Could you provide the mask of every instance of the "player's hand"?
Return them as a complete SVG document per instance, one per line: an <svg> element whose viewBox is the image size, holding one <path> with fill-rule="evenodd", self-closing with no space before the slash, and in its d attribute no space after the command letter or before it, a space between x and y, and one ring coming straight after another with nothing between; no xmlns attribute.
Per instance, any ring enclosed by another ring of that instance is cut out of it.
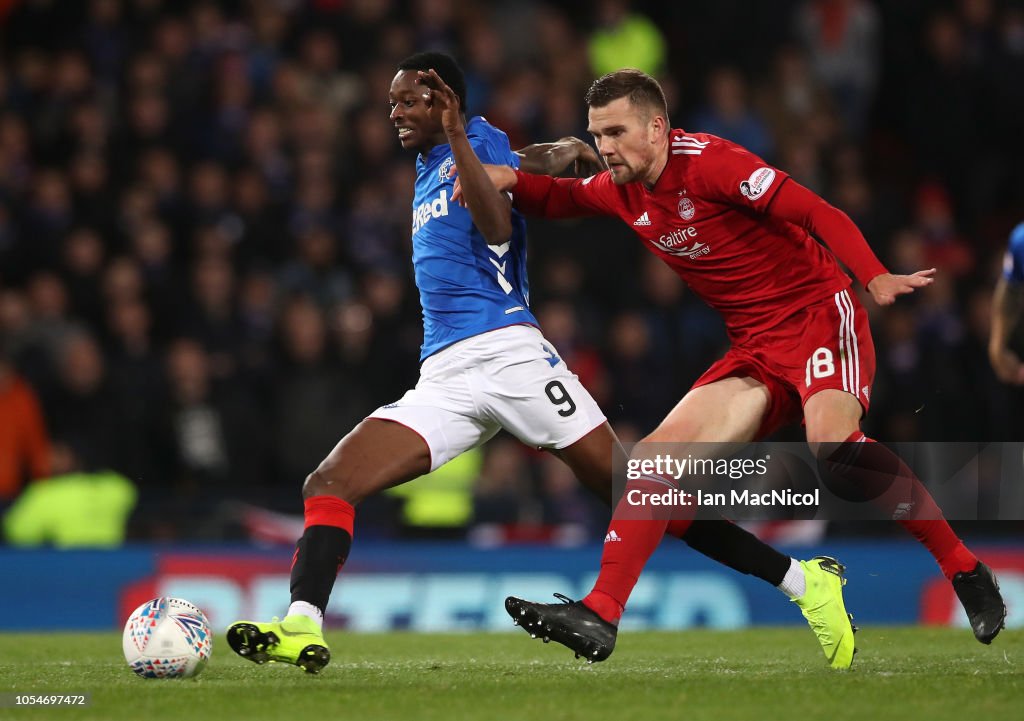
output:
<svg viewBox="0 0 1024 721"><path fill-rule="evenodd" d="M936 268L919 271L910 275L895 275L888 273L878 275L868 283L867 289L878 304L882 306L892 305L898 296L911 293L918 289L933 284Z"/></svg>
<svg viewBox="0 0 1024 721"><path fill-rule="evenodd" d="M574 137L562 138L563 141L571 142L576 153L576 158L574 162L574 172L577 177L584 178L594 175L604 170L605 166L603 161L594 148L594 147L578 138Z"/></svg>
<svg viewBox="0 0 1024 721"><path fill-rule="evenodd" d="M991 364L999 380L1005 383L1016 385L1024 385L1024 363L1018 355L1009 349L1003 348L989 347L989 355Z"/></svg>
<svg viewBox="0 0 1024 721"><path fill-rule="evenodd" d="M441 115L441 123L446 134L450 137L464 131L462 121L459 99L452 89L443 81L434 69L417 72L417 82L424 87L423 97L428 107L439 111Z"/></svg>
<svg viewBox="0 0 1024 721"><path fill-rule="evenodd" d="M488 164L483 164L484 169L492 183L499 192L509 192L517 185L517 179L514 169L509 166ZM461 183L460 179L456 178L451 199L458 202L463 205ZM449 170L449 178L457 174L457 168L453 165Z"/></svg>

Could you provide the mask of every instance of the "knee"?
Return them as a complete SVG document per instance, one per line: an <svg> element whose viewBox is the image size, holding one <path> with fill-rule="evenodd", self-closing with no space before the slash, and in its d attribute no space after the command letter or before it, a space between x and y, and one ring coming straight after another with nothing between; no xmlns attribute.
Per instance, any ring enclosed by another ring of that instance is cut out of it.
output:
<svg viewBox="0 0 1024 721"><path fill-rule="evenodd" d="M837 425L830 426L814 425L808 424L806 430L806 435L807 441L813 453L817 455L821 452L823 448L833 448L838 444L842 443L850 438L852 432L848 428Z"/></svg>
<svg viewBox="0 0 1024 721"><path fill-rule="evenodd" d="M805 404L804 408L807 442L814 448L822 444L836 444L845 442L859 430L863 412L860 402L853 395L837 390L826 390L811 397Z"/></svg>
<svg viewBox="0 0 1024 721"><path fill-rule="evenodd" d="M856 445L848 442L849 434L823 433L812 434L808 431L807 438L809 448L814 459L820 464L830 464L849 457L849 453L856 452Z"/></svg>
<svg viewBox="0 0 1024 721"><path fill-rule="evenodd" d="M329 464L325 462L306 477L302 490L303 500L316 496L334 496L354 505L362 499L356 480L341 467L335 464Z"/></svg>
<svg viewBox="0 0 1024 721"><path fill-rule="evenodd" d="M324 473L319 468L306 476L302 489L303 500L311 497L325 495L335 495L330 492L332 484Z"/></svg>

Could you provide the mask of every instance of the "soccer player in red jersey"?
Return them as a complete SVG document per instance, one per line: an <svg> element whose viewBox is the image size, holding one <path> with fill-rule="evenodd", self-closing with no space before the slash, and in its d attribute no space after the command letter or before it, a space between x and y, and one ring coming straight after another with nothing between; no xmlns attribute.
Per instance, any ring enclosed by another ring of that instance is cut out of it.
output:
<svg viewBox="0 0 1024 721"><path fill-rule="evenodd" d="M992 571L962 544L914 473L882 444L875 444L860 431L860 420L868 408L876 358L866 315L836 259L844 262L880 306L932 283L935 268L904 276L889 273L845 214L742 147L720 137L670 128L664 92L653 78L637 70L619 70L595 80L588 92L589 130L608 169L586 179L559 179L488 166L489 177L499 190L512 191L521 212L553 218L604 215L617 217L634 228L644 246L674 269L698 296L722 314L733 347L704 374L644 442L747 442L767 435L783 424L804 419L808 443L834 469L850 468L856 482L877 468L896 468L895 477L913 484L914 506L892 516L932 553L964 605L977 640L989 644L1004 624L1005 607ZM537 604L510 597L505 604L510 614L533 632L540 630L593 661L608 657L614 646L617 622L641 570L668 527L678 533L690 519L636 518L623 495L613 519L594 590L580 602L568 604ZM854 652L852 628L833 644L832 666L848 667ZM628 483L627 490L664 491L669 479L649 475ZM841 576L842 566L828 558L820 562Z"/></svg>

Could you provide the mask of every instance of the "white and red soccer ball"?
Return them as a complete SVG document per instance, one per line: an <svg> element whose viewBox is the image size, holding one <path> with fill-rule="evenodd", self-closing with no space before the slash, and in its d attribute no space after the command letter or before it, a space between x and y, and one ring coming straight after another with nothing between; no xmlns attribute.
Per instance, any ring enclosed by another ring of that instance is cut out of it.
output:
<svg viewBox="0 0 1024 721"><path fill-rule="evenodd" d="M206 664L212 650L212 635L207 617L198 607L183 599L166 597L149 600L137 608L127 620L123 634L123 649L126 661L135 673L145 678L185 678L197 675Z"/></svg>

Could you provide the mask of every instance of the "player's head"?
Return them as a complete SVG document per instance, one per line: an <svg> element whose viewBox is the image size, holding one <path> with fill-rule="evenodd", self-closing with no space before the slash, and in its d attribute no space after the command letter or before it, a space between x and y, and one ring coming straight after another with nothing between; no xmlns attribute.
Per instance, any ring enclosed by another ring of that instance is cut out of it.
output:
<svg viewBox="0 0 1024 721"><path fill-rule="evenodd" d="M588 131L593 135L598 151L607 163L614 182L620 184L636 181L656 180L648 176L660 171L667 157L667 138L670 127L668 119L667 104L663 90L656 80L642 71L631 69L623 69L605 75L593 82L584 97L588 107Z"/></svg>
<svg viewBox="0 0 1024 721"><path fill-rule="evenodd" d="M432 110L423 97L424 86L417 82L418 72L433 69L457 96L462 109L466 108L466 84L463 72L451 56L437 52L423 52L410 56L398 64L398 71L391 83L389 98L391 110L390 118L399 131L400 144L406 149L428 150L434 146L447 142L440 120L440 113Z"/></svg>

